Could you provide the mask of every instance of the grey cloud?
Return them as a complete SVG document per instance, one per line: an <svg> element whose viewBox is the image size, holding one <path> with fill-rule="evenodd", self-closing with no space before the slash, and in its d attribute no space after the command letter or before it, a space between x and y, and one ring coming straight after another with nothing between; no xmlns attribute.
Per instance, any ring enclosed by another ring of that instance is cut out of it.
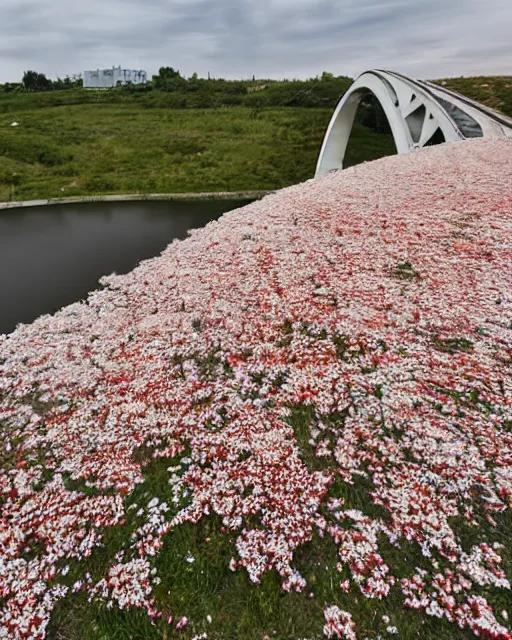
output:
<svg viewBox="0 0 512 640"><path fill-rule="evenodd" d="M25 69L34 68L52 76L79 73L85 69L118 64L146 69L151 75L162 65L172 65L188 75L196 71L204 76L209 70L217 76L240 77L254 74L260 77L307 77L328 70L337 74L354 75L371 67L390 68L418 77L433 77L477 73L511 73L512 56L507 25L512 22L512 6L508 0L472 0L261 0L90 0L80 3L63 0L0 0L0 82L18 80Z"/></svg>

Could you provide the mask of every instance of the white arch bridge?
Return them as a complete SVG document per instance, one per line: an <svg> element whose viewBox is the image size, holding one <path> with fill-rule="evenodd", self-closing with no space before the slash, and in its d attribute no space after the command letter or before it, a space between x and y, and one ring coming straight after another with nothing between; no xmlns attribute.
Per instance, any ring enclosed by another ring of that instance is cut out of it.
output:
<svg viewBox="0 0 512 640"><path fill-rule="evenodd" d="M512 137L512 119L446 88L427 81L415 80L395 72L379 70L370 70L359 76L339 102L328 126L317 163L315 177L323 176L330 171L342 169L347 146L358 107L365 96L371 92L380 103L387 117L395 143L398 154L403 154L433 143L434 139L448 142L480 137Z"/></svg>

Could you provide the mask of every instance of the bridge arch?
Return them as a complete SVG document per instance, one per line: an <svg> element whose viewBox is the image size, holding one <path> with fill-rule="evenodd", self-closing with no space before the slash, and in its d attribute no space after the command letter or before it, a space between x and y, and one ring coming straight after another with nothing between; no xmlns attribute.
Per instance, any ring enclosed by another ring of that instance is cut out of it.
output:
<svg viewBox="0 0 512 640"><path fill-rule="evenodd" d="M357 110L366 93L371 92L380 103L389 123L398 154L403 154L426 144L439 128L446 141L462 139L462 136L442 107L437 103L430 104L419 88L414 91L414 87L400 81L392 82L384 72L370 71L362 74L353 84L337 105L326 132L317 165L315 177L319 177L333 170L342 169L346 150Z"/></svg>
<svg viewBox="0 0 512 640"><path fill-rule="evenodd" d="M431 83L412 79L397 73L388 71L372 70L360 75L337 105L326 132L317 164L315 177L326 175L329 171L342 169L347 146L358 107L366 93L371 92L380 103L388 120L398 154L404 154L426 145L434 139L443 138L447 142L475 137L512 136L512 120L449 90Z"/></svg>

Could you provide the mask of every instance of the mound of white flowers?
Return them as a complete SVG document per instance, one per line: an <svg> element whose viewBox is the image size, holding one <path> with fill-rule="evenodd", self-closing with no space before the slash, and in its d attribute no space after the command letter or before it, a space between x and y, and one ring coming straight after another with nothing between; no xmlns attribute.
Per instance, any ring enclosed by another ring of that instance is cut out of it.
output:
<svg viewBox="0 0 512 640"><path fill-rule="evenodd" d="M331 575L343 597L383 599L393 590L401 593L403 605L447 620L484 638L511 639L506 610L495 610L485 593L511 589L497 521L512 508L512 141L480 140L444 145L367 164L287 189L226 215L123 276L107 276L89 298L0 338L0 639L43 639L56 601L81 590L116 607L143 607L157 624L164 622L153 588L160 581L158 558L166 534L185 523L219 516L225 533L235 537L229 566L257 584L266 571L278 571L284 591L316 592L294 565L296 551L315 534L334 540L339 552L338 569ZM113 557L110 569L98 583L87 571L70 585L69 564L85 565L109 528L122 526L128 515L127 500L143 479L149 461L169 458L168 499L150 497L132 513L138 524L129 545ZM355 613L338 602L320 603L325 613L324 633L330 637L359 638ZM424 562L404 576L385 562L378 545L383 538L399 552L403 544L415 545ZM475 529L477 544L464 546L452 524L457 518ZM349 498L363 479L368 487L368 508L354 508ZM296 413L309 418L307 437L293 429ZM166 616L165 621L183 630L188 620Z"/></svg>

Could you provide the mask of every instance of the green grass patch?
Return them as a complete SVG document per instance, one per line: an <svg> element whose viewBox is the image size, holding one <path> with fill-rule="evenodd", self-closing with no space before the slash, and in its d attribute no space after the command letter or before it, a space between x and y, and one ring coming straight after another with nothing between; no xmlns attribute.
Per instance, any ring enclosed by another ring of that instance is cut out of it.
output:
<svg viewBox="0 0 512 640"><path fill-rule="evenodd" d="M392 276L398 279L405 280L415 280L419 278L420 274L415 270L410 262L404 262L402 263L398 263L391 272Z"/></svg>
<svg viewBox="0 0 512 640"><path fill-rule="evenodd" d="M508 116L512 117L512 76L478 76L472 77L447 78L433 81L457 92L493 109L497 110Z"/></svg>
<svg viewBox="0 0 512 640"><path fill-rule="evenodd" d="M200 110L141 109L138 104L87 104L27 109L15 116L20 126L10 127L13 115L0 114L0 201L83 196L94 194L268 190L277 189L312 178L318 153L332 111L325 109L281 108L254 111L241 107Z"/></svg>
<svg viewBox="0 0 512 640"><path fill-rule="evenodd" d="M465 338L446 338L448 339L435 338L433 344L434 348L440 351L448 353L463 352L471 352L473 349L473 342Z"/></svg>

